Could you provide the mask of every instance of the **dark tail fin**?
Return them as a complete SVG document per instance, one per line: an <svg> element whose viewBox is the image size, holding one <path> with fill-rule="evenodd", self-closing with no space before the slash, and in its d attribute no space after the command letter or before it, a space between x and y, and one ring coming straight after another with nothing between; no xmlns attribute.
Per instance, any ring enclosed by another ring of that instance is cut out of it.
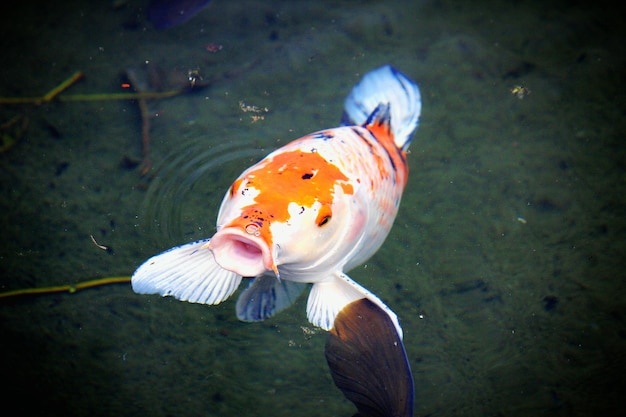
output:
<svg viewBox="0 0 626 417"><path fill-rule="evenodd" d="M358 417L413 417L414 383L404 347L393 323L387 314L383 310L368 299L359 299L343 308L334 321L334 326L329 332L325 351L326 357L334 382L347 398L354 403L358 410Z"/></svg>

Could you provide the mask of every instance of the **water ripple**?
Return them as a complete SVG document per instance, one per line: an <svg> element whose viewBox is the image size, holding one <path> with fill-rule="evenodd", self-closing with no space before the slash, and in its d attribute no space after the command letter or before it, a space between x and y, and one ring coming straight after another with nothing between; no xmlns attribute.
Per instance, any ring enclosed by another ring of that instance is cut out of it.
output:
<svg viewBox="0 0 626 417"><path fill-rule="evenodd" d="M157 175L151 181L142 205L142 224L147 230L149 235L161 240L166 238L177 244L200 237L210 237L213 233L218 209L225 193L232 182L243 170L262 158L269 151L255 147L250 147L249 143L242 140L234 140L214 146L208 147L195 141L178 148L164 159L156 168Z"/></svg>

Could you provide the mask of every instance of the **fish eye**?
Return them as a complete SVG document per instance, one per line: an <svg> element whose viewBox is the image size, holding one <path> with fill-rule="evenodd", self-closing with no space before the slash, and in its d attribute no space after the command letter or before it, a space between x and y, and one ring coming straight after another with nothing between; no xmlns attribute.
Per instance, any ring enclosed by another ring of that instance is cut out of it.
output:
<svg viewBox="0 0 626 417"><path fill-rule="evenodd" d="M318 227L321 227L328 223L330 221L331 217L330 215L324 217L317 223Z"/></svg>
<svg viewBox="0 0 626 417"><path fill-rule="evenodd" d="M327 205L323 205L320 209L317 216L316 221L317 226L320 227L324 226L326 224L331 220L332 216L332 209Z"/></svg>
<svg viewBox="0 0 626 417"><path fill-rule="evenodd" d="M238 178L231 186L229 192L231 198L233 197L239 188L242 182L243 182L243 178Z"/></svg>

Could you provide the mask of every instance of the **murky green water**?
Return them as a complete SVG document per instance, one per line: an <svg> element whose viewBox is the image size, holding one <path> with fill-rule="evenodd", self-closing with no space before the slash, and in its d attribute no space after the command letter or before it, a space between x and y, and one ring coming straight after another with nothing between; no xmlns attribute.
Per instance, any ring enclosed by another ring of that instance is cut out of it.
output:
<svg viewBox="0 0 626 417"><path fill-rule="evenodd" d="M350 275L384 299L400 317L416 385L416 416L616 416L626 362L624 281L626 222L624 123L624 30L617 13L599 3L575 6L565 2L340 2L215 2L185 25L159 33L145 19L145 0L124 2L37 2L1 6L0 96L37 96L45 93L78 70L86 77L61 95L123 92L121 74L132 68L159 67L158 80L198 70L208 89L149 103L152 168L149 182L122 162L141 158L141 119L136 101L55 102L39 105L0 105L0 124L22 114L29 122L25 138L0 156L1 290L59 285L130 273L146 258L166 248L212 234L216 213L225 190L238 173L275 147L312 131L338 124L344 96L365 71L389 62L419 82L423 97L422 121L410 150L410 178L395 227L379 254ZM18 407L18 415L75 416L351 416L355 409L334 386L323 356L325 333L309 333L304 296L292 309L258 325L237 322L233 299L213 308L133 293L128 285L120 284L81 291L0 300L2 399ZM242 112L241 103L270 111ZM527 89L522 99L510 92L518 85ZM90 236L114 250L106 252L93 244ZM206 50L209 43L223 46L217 53Z"/></svg>

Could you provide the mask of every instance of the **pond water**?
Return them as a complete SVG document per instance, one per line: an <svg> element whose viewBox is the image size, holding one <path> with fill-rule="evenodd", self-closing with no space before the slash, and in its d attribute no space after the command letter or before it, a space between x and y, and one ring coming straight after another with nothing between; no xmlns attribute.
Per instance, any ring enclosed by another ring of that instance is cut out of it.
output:
<svg viewBox="0 0 626 417"><path fill-rule="evenodd" d="M310 132L339 125L344 97L365 72L389 62L420 84L423 113L408 156L411 173L395 225L380 252L349 275L382 298L399 316L416 387L415 416L558 416L617 415L626 367L625 259L626 233L625 151L624 28L619 15L600 2L326 1L214 1L185 24L157 31L146 18L147 1L72 2L24 2L2 7L0 93L3 97L41 97L79 70L85 76L51 101L37 104L0 104L0 125L16 142L0 154L0 217L2 224L0 291L51 287L110 277L129 276L146 258L173 246L212 235L221 198L240 172L277 147ZM70 416L351 416L356 410L333 384L324 357L325 332L311 327L305 316L306 296L288 310L262 323L241 323L235 316L235 297L217 306L194 305L167 298L135 294L126 282L76 291L0 298L2 397L23 415ZM200 89L142 103L117 96L135 88L156 93L187 84L190 76ZM142 165L142 128L148 129L150 166ZM4 125L16 117L24 131Z"/></svg>

